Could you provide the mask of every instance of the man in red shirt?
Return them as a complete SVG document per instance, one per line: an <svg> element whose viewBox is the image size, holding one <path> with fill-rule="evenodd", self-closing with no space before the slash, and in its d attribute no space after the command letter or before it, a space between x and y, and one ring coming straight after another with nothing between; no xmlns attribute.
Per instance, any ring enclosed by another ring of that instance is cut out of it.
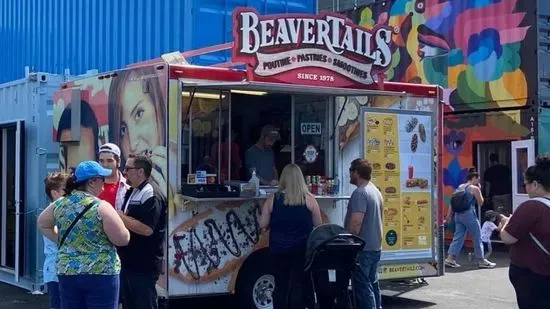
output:
<svg viewBox="0 0 550 309"><path fill-rule="evenodd" d="M519 205L509 220L505 224L500 234L502 241L510 246L510 259L509 278L515 290L518 303L520 309L527 308L550 308L550 228L550 172L550 155L537 158L536 164L525 170L524 185L530 199Z"/></svg>
<svg viewBox="0 0 550 309"><path fill-rule="evenodd" d="M106 177L103 191L99 196L100 199L107 201L116 209L120 211L127 190L129 189L129 185L127 185L126 180L120 171L120 161L121 152L119 147L112 143L107 143L99 147L99 162L103 168L109 169L114 172L110 176Z"/></svg>

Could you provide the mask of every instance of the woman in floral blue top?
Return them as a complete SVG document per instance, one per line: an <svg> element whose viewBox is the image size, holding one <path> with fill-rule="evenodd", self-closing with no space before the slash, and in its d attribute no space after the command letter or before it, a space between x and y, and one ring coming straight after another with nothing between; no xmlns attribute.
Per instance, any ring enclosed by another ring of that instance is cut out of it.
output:
<svg viewBox="0 0 550 309"><path fill-rule="evenodd" d="M61 309L80 309L95 308L116 309L118 305L120 261L116 251L116 246L124 246L128 244L130 235L114 208L106 201L99 200L97 196L103 191L104 177L110 175L111 171L103 168L95 161L86 161L79 164L67 182L66 188L67 194L64 198L59 199L54 202L43 211L38 220L38 225L45 236L58 243L58 251L57 270L61 300ZM70 231L66 232L81 212L83 214ZM67 232L66 240L60 245L61 240ZM91 206L87 211L83 212L87 206ZM55 231L54 226L59 230Z"/></svg>

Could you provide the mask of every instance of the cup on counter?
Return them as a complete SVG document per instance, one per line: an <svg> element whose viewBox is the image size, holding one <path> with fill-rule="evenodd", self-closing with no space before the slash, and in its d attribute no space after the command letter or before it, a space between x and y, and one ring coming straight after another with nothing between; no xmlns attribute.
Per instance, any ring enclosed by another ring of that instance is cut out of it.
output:
<svg viewBox="0 0 550 309"><path fill-rule="evenodd" d="M206 174L207 184L216 184L216 180L217 176L216 174Z"/></svg>

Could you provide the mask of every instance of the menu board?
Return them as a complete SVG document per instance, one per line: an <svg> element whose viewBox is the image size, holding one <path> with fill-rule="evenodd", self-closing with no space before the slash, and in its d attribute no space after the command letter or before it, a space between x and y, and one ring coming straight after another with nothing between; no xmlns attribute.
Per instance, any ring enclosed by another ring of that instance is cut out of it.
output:
<svg viewBox="0 0 550 309"><path fill-rule="evenodd" d="M384 198L383 223L383 255L386 259L410 257L421 258L432 257L432 208L433 154L432 117L431 113L399 111L369 111L363 112L363 155L369 162L373 168L372 181L380 190Z"/></svg>

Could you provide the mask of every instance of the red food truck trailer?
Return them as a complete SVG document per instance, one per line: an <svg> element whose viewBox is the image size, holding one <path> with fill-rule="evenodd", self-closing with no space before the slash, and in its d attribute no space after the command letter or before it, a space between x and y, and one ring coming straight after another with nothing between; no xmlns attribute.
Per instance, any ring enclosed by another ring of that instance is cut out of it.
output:
<svg viewBox="0 0 550 309"><path fill-rule="evenodd" d="M441 276L444 272L440 158L442 141L442 93L438 86L385 82L384 74L391 62L391 37L398 30L383 26L361 28L339 14L259 16L253 9L241 8L233 12L233 43L182 53L176 52L122 69L66 83L54 96L53 139L60 143L60 167L65 170L84 160L95 160L99 145L108 142L120 145L123 164L130 153L149 153L155 166L150 180L168 201L167 231L165 247L165 270L157 284L162 298L187 297L236 293L241 308L272 308L273 274L269 263L268 232L260 232L258 220L261 204L277 187L273 183L260 186L258 193L249 191L250 167L247 150L257 142L262 127L270 125L278 130L280 138L273 146L275 176L286 164L294 163L300 166L320 204L324 223L343 225L349 197L354 188L349 182L349 165L355 158L367 158L373 167L373 182L384 195L383 228L383 249L379 272L383 281ZM222 61L212 68L188 64L198 54L221 58L231 50L231 62Z"/></svg>

